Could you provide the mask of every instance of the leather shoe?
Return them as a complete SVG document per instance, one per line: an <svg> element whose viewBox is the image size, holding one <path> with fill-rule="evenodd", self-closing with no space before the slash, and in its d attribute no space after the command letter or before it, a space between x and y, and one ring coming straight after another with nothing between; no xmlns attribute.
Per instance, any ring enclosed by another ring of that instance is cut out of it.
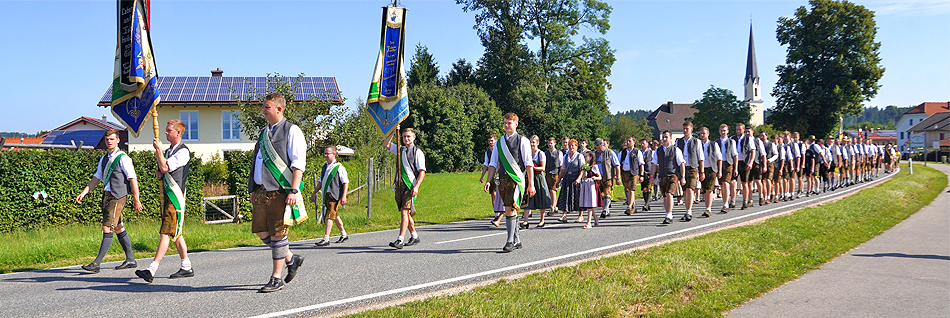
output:
<svg viewBox="0 0 950 318"><path fill-rule="evenodd" d="M510 242L506 243L501 252L508 253L514 250L515 249L515 245L513 242Z"/></svg>
<svg viewBox="0 0 950 318"><path fill-rule="evenodd" d="M95 273L99 273L100 272L100 268L99 264L93 263L89 263L91 264L83 265L81 267L82 269L87 271Z"/></svg>
<svg viewBox="0 0 950 318"><path fill-rule="evenodd" d="M631 213L632 209L631 208L627 208L624 213L624 214L629 216L629 215L633 214Z"/></svg>
<svg viewBox="0 0 950 318"><path fill-rule="evenodd" d="M271 277L269 282L265 285L258 291L261 293L267 293L277 291L283 288L285 284L284 283L280 278L272 277Z"/></svg>
<svg viewBox="0 0 950 318"><path fill-rule="evenodd" d="M672 218L664 218L663 222L661 223L664 224L670 224L672 222Z"/></svg>
<svg viewBox="0 0 950 318"><path fill-rule="evenodd" d="M185 270L180 268L177 272L169 276L169 279L173 279L189 277L193 277L194 275L194 271L193 269Z"/></svg>
<svg viewBox="0 0 950 318"><path fill-rule="evenodd" d="M143 279L147 282L150 283L152 282L154 277L153 276L151 272L147 270L136 270L135 272L136 276L137 276Z"/></svg>
<svg viewBox="0 0 950 318"><path fill-rule="evenodd" d="M680 221L689 222L692 220L692 215L688 214L685 214L681 219L682 220Z"/></svg>
<svg viewBox="0 0 950 318"><path fill-rule="evenodd" d="M403 241L396 239L398 240L389 243L389 247L390 246L397 249L402 249L404 245Z"/></svg>
<svg viewBox="0 0 950 318"><path fill-rule="evenodd" d="M728 207L723 207L720 211L721 214L725 214L729 212L730 208Z"/></svg>
<svg viewBox="0 0 950 318"><path fill-rule="evenodd" d="M292 281L296 274L298 269L304 261L304 256L297 254L292 255L292 260L287 266L287 274L285 278L284 277L284 282L288 283Z"/></svg>
<svg viewBox="0 0 950 318"><path fill-rule="evenodd" d="M329 241L325 239L322 239L314 244L317 246L327 246L331 243Z"/></svg>
<svg viewBox="0 0 950 318"><path fill-rule="evenodd" d="M348 240L348 235L344 236L342 236L334 243L342 243Z"/></svg>
<svg viewBox="0 0 950 318"><path fill-rule="evenodd" d="M514 249L521 249L523 246L521 242L519 242L514 245Z"/></svg>
<svg viewBox="0 0 950 318"><path fill-rule="evenodd" d="M708 210L707 211L703 211L705 212L700 216L707 218L711 216L710 211Z"/></svg>
<svg viewBox="0 0 950 318"><path fill-rule="evenodd" d="M421 242L421 240L417 237L418 238L414 238L410 237L406 242L404 245L405 246L412 246L417 244Z"/></svg>
<svg viewBox="0 0 950 318"><path fill-rule="evenodd" d="M129 261L127 260L114 268L117 270L124 269L135 268L137 267L137 263L133 260L134 261Z"/></svg>

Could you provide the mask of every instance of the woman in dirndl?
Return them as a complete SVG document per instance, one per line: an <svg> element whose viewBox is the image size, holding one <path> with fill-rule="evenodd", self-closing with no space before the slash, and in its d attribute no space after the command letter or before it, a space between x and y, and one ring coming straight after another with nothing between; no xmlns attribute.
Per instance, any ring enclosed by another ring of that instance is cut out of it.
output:
<svg viewBox="0 0 950 318"><path fill-rule="evenodd" d="M558 197L557 204L558 209L562 212L562 216L557 220L563 223L567 223L566 218L568 213L573 211L580 213L579 201L580 197L580 181L579 177L582 166L586 163L582 154L578 152L578 145L577 140L571 139L568 143L567 153L565 153L563 163L559 173L561 184L561 189Z"/></svg>
<svg viewBox="0 0 950 318"><path fill-rule="evenodd" d="M536 227L543 228L545 224L544 220L545 216L545 210L551 207L551 200L545 178L544 171L546 164L546 156L544 152L539 150L539 138L536 134L530 138L531 152L532 152L534 188L537 193L533 196L527 197L527 204L524 210L524 220L521 224L521 228L526 229L530 226L528 220L532 210L538 210L540 214L540 221Z"/></svg>

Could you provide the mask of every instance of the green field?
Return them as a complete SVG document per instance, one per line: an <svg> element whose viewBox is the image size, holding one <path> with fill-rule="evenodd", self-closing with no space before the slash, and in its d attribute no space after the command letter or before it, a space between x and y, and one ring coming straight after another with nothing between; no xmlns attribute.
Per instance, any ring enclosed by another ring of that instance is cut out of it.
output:
<svg viewBox="0 0 950 318"><path fill-rule="evenodd" d="M947 184L947 176L930 168L916 166L914 176L903 172L891 180L842 200L800 210L792 214L769 219L760 224L729 229L612 257L603 258L535 274L516 280L503 280L459 294L431 298L354 315L360 317L606 317L626 316L716 317L825 263L887 230L931 202Z"/></svg>

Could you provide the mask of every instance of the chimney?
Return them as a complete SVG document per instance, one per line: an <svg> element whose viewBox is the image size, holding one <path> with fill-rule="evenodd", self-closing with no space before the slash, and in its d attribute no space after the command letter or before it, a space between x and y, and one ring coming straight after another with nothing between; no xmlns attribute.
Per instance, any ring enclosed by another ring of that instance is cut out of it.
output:
<svg viewBox="0 0 950 318"><path fill-rule="evenodd" d="M213 70L211 71L212 77L222 77L223 72L224 71L219 68L215 69L217 70Z"/></svg>
<svg viewBox="0 0 950 318"><path fill-rule="evenodd" d="M102 119L103 122L107 122L107 115L102 115L101 119Z"/></svg>

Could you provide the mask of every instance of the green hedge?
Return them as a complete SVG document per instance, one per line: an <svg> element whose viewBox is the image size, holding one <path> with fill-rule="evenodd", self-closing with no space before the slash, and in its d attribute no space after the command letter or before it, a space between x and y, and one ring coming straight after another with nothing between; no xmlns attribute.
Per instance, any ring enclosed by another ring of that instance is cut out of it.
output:
<svg viewBox="0 0 950 318"><path fill-rule="evenodd" d="M41 150L0 150L0 233L21 229L31 229L73 223L98 224L101 220L102 182L85 197L82 204L74 203L75 198L85 186L95 171L98 160L105 152L100 150L95 151ZM157 179L154 175L156 164L153 151L129 152L139 181L140 197L144 210L140 213L134 212L131 201L126 206L123 217L130 222L142 218L158 219L160 212L161 197ZM188 184L186 213L190 217L199 217L204 214L201 204L204 182L200 158L193 158ZM32 194L42 190L50 196L44 200L34 200Z"/></svg>

